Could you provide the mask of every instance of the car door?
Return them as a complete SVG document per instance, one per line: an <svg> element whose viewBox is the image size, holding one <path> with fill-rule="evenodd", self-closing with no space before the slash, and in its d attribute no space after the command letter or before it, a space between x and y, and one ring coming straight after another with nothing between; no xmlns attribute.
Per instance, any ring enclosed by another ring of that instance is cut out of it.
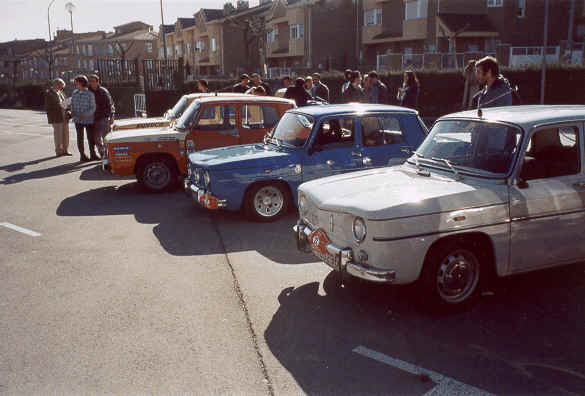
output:
<svg viewBox="0 0 585 396"><path fill-rule="evenodd" d="M356 130L357 120L353 117L332 117L320 121L320 125L315 129L315 133L311 140L303 162L303 181L306 181L342 173L359 170L363 168L362 161L362 154L359 147Z"/></svg>
<svg viewBox="0 0 585 396"><path fill-rule="evenodd" d="M583 171L583 123L578 123L548 126L536 130L530 137L519 174L520 181L510 187L511 240L511 253L510 272L520 272L552 266L585 259L585 177Z"/></svg>
<svg viewBox="0 0 585 396"><path fill-rule="evenodd" d="M418 146L424 138L424 133L417 120L416 117L404 114L390 113L382 113L380 114L370 114L360 117L362 147L364 167L379 167L400 164L404 162Z"/></svg>
<svg viewBox="0 0 585 396"><path fill-rule="evenodd" d="M195 151L211 148L235 145L240 144L240 135L237 123L237 117L236 106L231 104L202 103L198 119L193 131L195 147Z"/></svg>
<svg viewBox="0 0 585 396"><path fill-rule="evenodd" d="M243 104L241 107L241 123L240 140L241 144L261 142L266 134L274 127L280 118L276 104Z"/></svg>

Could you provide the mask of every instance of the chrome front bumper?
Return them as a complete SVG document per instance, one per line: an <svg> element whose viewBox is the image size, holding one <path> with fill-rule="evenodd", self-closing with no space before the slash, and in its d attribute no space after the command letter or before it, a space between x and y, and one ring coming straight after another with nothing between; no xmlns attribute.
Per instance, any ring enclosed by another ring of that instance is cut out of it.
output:
<svg viewBox="0 0 585 396"><path fill-rule="evenodd" d="M324 261L324 262L335 270L369 281L379 283L393 283L396 278L396 272L393 270L386 270L370 268L358 263L354 262L353 252L351 248L347 248L343 249L336 246L330 242L326 247L327 252L333 259L324 260L320 255L312 251L310 237L315 230L299 220L292 230L295 232L297 241L297 248L304 253L311 252Z"/></svg>
<svg viewBox="0 0 585 396"><path fill-rule="evenodd" d="M218 209L227 207L227 200L223 200L215 197L203 189L193 184L187 177L184 181L184 190L187 195L190 195L194 202L203 207L209 209Z"/></svg>

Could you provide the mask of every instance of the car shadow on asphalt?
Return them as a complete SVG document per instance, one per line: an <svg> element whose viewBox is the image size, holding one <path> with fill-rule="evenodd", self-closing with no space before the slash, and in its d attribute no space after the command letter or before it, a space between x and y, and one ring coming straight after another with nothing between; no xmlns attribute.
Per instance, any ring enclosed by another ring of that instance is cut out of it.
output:
<svg viewBox="0 0 585 396"><path fill-rule="evenodd" d="M284 289L278 297L280 306L263 335L272 354L288 370L306 394L423 394L435 385L426 383L427 378L406 374L398 375L399 370L352 352L358 345L425 368L475 387L500 394L585 394L585 367L583 363L585 324L585 275L583 264L579 264L495 281L490 296L483 296L470 311L444 316L429 313L417 300L417 289L412 286L385 286L352 279L342 289L337 273L331 272L323 282L324 295L320 294L317 282Z"/></svg>
<svg viewBox="0 0 585 396"><path fill-rule="evenodd" d="M66 174L76 172L90 166L96 165L94 163L73 162L59 165L52 167L28 172L12 174L4 178L0 179L0 184L9 185L31 180L47 178Z"/></svg>
<svg viewBox="0 0 585 396"><path fill-rule="evenodd" d="M32 165L34 165L51 160L54 160L58 158L60 158L56 156L51 156L47 157L37 159L25 162L19 162L11 164L0 166L0 171L13 172L24 169L26 167Z"/></svg>
<svg viewBox="0 0 585 396"><path fill-rule="evenodd" d="M180 191L157 194L147 193L138 183L129 183L124 185L103 187L89 190L64 199L55 211L58 216L101 216L134 215L138 223L154 224L153 232L160 242L162 247L170 254L178 256L193 256L211 254L233 253L253 250L278 264L298 264L316 261L312 256L297 252L292 228L296 220L295 213L290 213L275 223L263 224L250 222L239 214L223 211L211 212L200 209L193 204L192 200Z"/></svg>
<svg viewBox="0 0 585 396"><path fill-rule="evenodd" d="M98 165L93 167L84 169L79 176L80 180L89 181L106 181L110 180L114 181L127 180L133 180L136 178L133 176L120 176L114 175L102 170L101 165Z"/></svg>

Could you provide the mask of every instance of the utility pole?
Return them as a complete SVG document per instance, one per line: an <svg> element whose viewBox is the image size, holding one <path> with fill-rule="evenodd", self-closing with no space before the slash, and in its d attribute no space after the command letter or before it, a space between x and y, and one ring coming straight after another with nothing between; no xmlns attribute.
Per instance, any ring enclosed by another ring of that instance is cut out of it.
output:
<svg viewBox="0 0 585 396"><path fill-rule="evenodd" d="M544 19L544 33L542 55L542 64L541 81L540 104L544 104L545 95L546 75L546 60L548 41L548 29L549 7L549 0L545 0Z"/></svg>
<svg viewBox="0 0 585 396"><path fill-rule="evenodd" d="M165 26L164 22L163 5L163 0L160 0L160 4L161 22L161 30L160 34L162 35L163 43L163 47L165 64L166 66L167 60L167 48L166 41Z"/></svg>
<svg viewBox="0 0 585 396"><path fill-rule="evenodd" d="M51 0L51 1L48 6L47 10L48 26L49 39L47 47L48 63L49 75L49 79L52 79L52 47L51 49L52 36L50 18L50 9L53 4L56 0Z"/></svg>
<svg viewBox="0 0 585 396"><path fill-rule="evenodd" d="M574 15L574 8L575 4L574 1L576 0L571 0L570 7L569 17L568 34L567 44L569 52L569 63L572 63L573 43L573 37Z"/></svg>

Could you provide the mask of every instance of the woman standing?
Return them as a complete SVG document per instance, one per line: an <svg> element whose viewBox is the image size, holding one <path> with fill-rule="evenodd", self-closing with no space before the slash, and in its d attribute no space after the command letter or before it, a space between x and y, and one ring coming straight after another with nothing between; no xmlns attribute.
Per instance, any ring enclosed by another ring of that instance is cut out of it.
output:
<svg viewBox="0 0 585 396"><path fill-rule="evenodd" d="M403 78L403 83L402 87L398 89L397 98L401 106L416 109L418 106L418 99L420 88L420 84L418 79L414 71L405 71Z"/></svg>

